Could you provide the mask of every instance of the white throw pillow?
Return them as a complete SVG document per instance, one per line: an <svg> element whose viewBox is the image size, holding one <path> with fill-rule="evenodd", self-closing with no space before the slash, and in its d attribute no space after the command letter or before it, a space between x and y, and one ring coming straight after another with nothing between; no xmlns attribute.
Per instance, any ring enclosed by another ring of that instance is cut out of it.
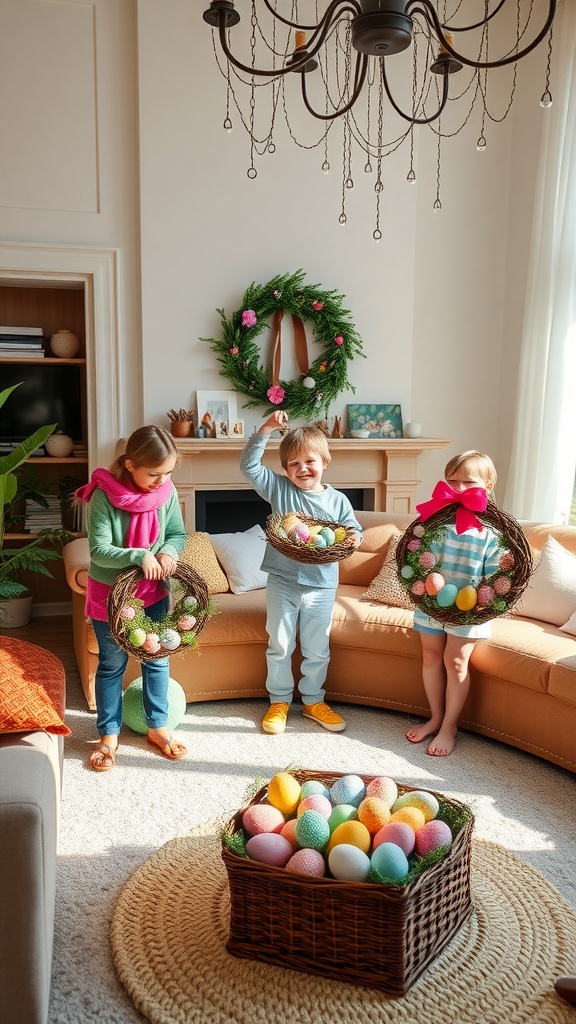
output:
<svg viewBox="0 0 576 1024"><path fill-rule="evenodd" d="M266 539L265 534L261 526L257 525L244 532L224 534L210 534L210 540L218 559L224 570L229 582L230 589L233 593L238 594L253 590L265 588L267 581L267 574L260 569L266 546Z"/></svg>
<svg viewBox="0 0 576 1024"><path fill-rule="evenodd" d="M576 611L571 615L570 619L561 626L559 628L563 631L576 636Z"/></svg>
<svg viewBox="0 0 576 1024"><path fill-rule="evenodd" d="M541 558L524 593L513 610L516 614L545 621L560 627L564 624L568 625L568 621L576 610L576 556L561 545L550 535L542 550Z"/></svg>

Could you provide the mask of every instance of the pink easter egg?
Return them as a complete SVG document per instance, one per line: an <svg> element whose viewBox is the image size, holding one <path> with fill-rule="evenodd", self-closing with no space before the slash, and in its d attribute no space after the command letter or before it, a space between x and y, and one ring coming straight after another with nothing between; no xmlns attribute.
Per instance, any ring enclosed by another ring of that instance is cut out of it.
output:
<svg viewBox="0 0 576 1024"><path fill-rule="evenodd" d="M146 653L153 654L157 653L160 649L161 646L159 636L153 633L149 633L151 634L147 634L146 638L142 646Z"/></svg>
<svg viewBox="0 0 576 1024"><path fill-rule="evenodd" d="M333 808L331 801L324 795L320 793L316 793L305 797L301 800L298 806L297 813L298 817L307 810L313 810L317 811L327 819L331 816Z"/></svg>
<svg viewBox="0 0 576 1024"><path fill-rule="evenodd" d="M428 551L424 551L419 557L419 562L420 566L424 569L432 569L436 563L436 559L432 552Z"/></svg>
<svg viewBox="0 0 576 1024"><path fill-rule="evenodd" d="M247 808L242 817L242 823L243 827L250 836L262 833L280 833L282 828L285 823L285 818L281 811L269 804L253 804Z"/></svg>
<svg viewBox="0 0 576 1024"><path fill-rule="evenodd" d="M177 624L179 630L183 632L189 631L193 628L196 623L196 618L192 615L187 614L179 617Z"/></svg>
<svg viewBox="0 0 576 1024"><path fill-rule="evenodd" d="M261 833L253 836L246 842L246 853L250 859L273 866L284 867L292 856L293 852L292 846L288 840L280 834L274 833Z"/></svg>
<svg viewBox="0 0 576 1024"><path fill-rule="evenodd" d="M377 797L383 800L389 808L391 807L398 797L398 789L394 780L386 776L378 776L368 782L366 788L366 797Z"/></svg>
<svg viewBox="0 0 576 1024"><path fill-rule="evenodd" d="M302 523L295 528L295 531L301 541L305 544L310 538L310 531L306 524Z"/></svg>
<svg viewBox="0 0 576 1024"><path fill-rule="evenodd" d="M489 585L482 585L477 592L477 602L478 606L486 607L493 601L495 592L493 588Z"/></svg>
<svg viewBox="0 0 576 1024"><path fill-rule="evenodd" d="M426 577L425 584L426 593L431 596L438 594L441 589L445 586L445 581L441 573L433 572Z"/></svg>
<svg viewBox="0 0 576 1024"><path fill-rule="evenodd" d="M425 592L425 588L424 581L420 580L416 580L412 587L411 592L416 596L422 596Z"/></svg>
<svg viewBox="0 0 576 1024"><path fill-rule="evenodd" d="M388 843L392 843L400 847L407 857L411 854L414 848L416 839L416 835L413 829L406 822L398 821L393 821L383 826L376 834L373 839L373 849L375 849L384 842Z"/></svg>
<svg viewBox="0 0 576 1024"><path fill-rule="evenodd" d="M131 621L135 618L136 612L134 608L130 605L126 605L122 607L120 614L122 619L126 621Z"/></svg>
<svg viewBox="0 0 576 1024"><path fill-rule="evenodd" d="M435 819L431 819L417 830L415 840L415 849L417 854L422 857L432 850L444 845L452 843L452 834L448 825L441 820Z"/></svg>
<svg viewBox="0 0 576 1024"><path fill-rule="evenodd" d="M507 577L500 577L495 580L494 585L494 589L499 596L505 595L510 592L511 586L511 580Z"/></svg>
<svg viewBox="0 0 576 1024"><path fill-rule="evenodd" d="M290 818L282 827L280 833L283 837L284 836L291 844L294 851L299 847L295 836L295 830L297 822L297 818Z"/></svg>
<svg viewBox="0 0 576 1024"><path fill-rule="evenodd" d="M414 539L409 541L407 545L408 551L415 552L419 550L421 546L421 541L418 539Z"/></svg>
<svg viewBox="0 0 576 1024"><path fill-rule="evenodd" d="M307 848L299 850L291 856L286 865L286 870L300 874L315 877L324 877L326 870L326 865L323 855L317 850Z"/></svg>
<svg viewBox="0 0 576 1024"><path fill-rule="evenodd" d="M505 551L501 556L499 560L499 564L501 568L505 570L509 570L513 568L515 563L514 555L509 551Z"/></svg>
<svg viewBox="0 0 576 1024"><path fill-rule="evenodd" d="M425 532L425 528L422 524L418 524L414 527L412 532L414 536L419 538L423 536Z"/></svg>

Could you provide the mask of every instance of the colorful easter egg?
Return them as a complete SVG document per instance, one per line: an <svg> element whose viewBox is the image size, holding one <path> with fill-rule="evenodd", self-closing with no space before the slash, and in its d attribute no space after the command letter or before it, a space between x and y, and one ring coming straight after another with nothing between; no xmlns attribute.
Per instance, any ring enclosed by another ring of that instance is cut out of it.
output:
<svg viewBox="0 0 576 1024"><path fill-rule="evenodd" d="M267 793L268 802L277 808L285 815L291 815L295 812L301 793L301 786L297 779L290 772L281 772L274 775L268 784Z"/></svg>
<svg viewBox="0 0 576 1024"><path fill-rule="evenodd" d="M188 611L192 611L196 609L198 605L197 599L191 595L187 595L182 601L182 606Z"/></svg>
<svg viewBox="0 0 576 1024"><path fill-rule="evenodd" d="M145 631L141 628L136 628L130 632L129 637L129 641L132 646L137 647L142 647L146 639L146 635Z"/></svg>
<svg viewBox="0 0 576 1024"><path fill-rule="evenodd" d="M457 587L452 584L446 584L438 591L437 598L438 605L443 608L447 608L453 606L456 600L457 594Z"/></svg>
<svg viewBox="0 0 576 1024"><path fill-rule="evenodd" d="M311 795L315 793L320 793L329 798L329 790L326 785L318 780L308 780L302 783L300 797L302 799L307 796Z"/></svg>
<svg viewBox="0 0 576 1024"><path fill-rule="evenodd" d="M180 616L177 622L178 629L184 632L188 631L192 629L196 623L196 619L193 615L187 614Z"/></svg>
<svg viewBox="0 0 576 1024"><path fill-rule="evenodd" d="M320 535L325 539L327 546L332 546L335 542L335 534L333 530L329 527L325 527L321 530Z"/></svg>
<svg viewBox="0 0 576 1024"><path fill-rule="evenodd" d="M308 527L305 523L302 523L296 526L294 531L300 540L305 544L310 538L310 531Z"/></svg>
<svg viewBox="0 0 576 1024"><path fill-rule="evenodd" d="M332 833L329 840L327 851L329 853L334 847L343 843L355 846L367 853L369 852L371 845L371 838L370 833L366 826L359 821L350 820L342 823Z"/></svg>
<svg viewBox="0 0 576 1024"><path fill-rule="evenodd" d="M445 581L442 575L437 572L432 572L426 577L425 586L426 593L430 596L435 596L445 587Z"/></svg>
<svg viewBox="0 0 576 1024"><path fill-rule="evenodd" d="M489 585L483 585L478 588L477 595L477 604L481 607L487 607L493 601L495 594L494 589Z"/></svg>
<svg viewBox="0 0 576 1024"><path fill-rule="evenodd" d="M409 868L408 860L404 852L400 847L392 843L386 842L381 844L373 851L371 859L371 865L382 877L397 881L404 878L408 872Z"/></svg>
<svg viewBox="0 0 576 1024"><path fill-rule="evenodd" d="M421 538L425 532L425 527L421 524L416 524L413 529L412 532L415 537Z"/></svg>
<svg viewBox="0 0 576 1024"><path fill-rule="evenodd" d="M412 567L408 565L404 565L400 571L401 576L405 579L410 579L414 576L414 571Z"/></svg>
<svg viewBox="0 0 576 1024"><path fill-rule="evenodd" d="M407 824L416 832L425 824L425 816L423 812L419 807L402 807L395 811L391 811L391 822L403 822Z"/></svg>
<svg viewBox="0 0 576 1024"><path fill-rule="evenodd" d="M416 538L408 542L407 549L412 552L415 552L419 550L421 546L421 541Z"/></svg>
<svg viewBox="0 0 576 1024"><path fill-rule="evenodd" d="M296 545L302 545L304 542L301 537L298 528L294 528L288 532L287 536L290 541Z"/></svg>
<svg viewBox="0 0 576 1024"><path fill-rule="evenodd" d="M294 850L298 849L298 845L295 834L295 830L297 822L297 818L289 818L282 827L280 833L282 835L290 842Z"/></svg>
<svg viewBox="0 0 576 1024"><path fill-rule="evenodd" d="M389 809L398 797L398 789L394 780L386 776L377 776L368 782L366 786L366 796L377 796L385 802Z"/></svg>
<svg viewBox="0 0 576 1024"><path fill-rule="evenodd" d="M330 851L328 858L328 867L333 877L339 880L353 882L362 882L366 880L371 867L371 862L368 854L354 845L340 844Z"/></svg>
<svg viewBox="0 0 576 1024"><path fill-rule="evenodd" d="M400 821L391 821L380 829L373 838L373 851L384 842L393 843L401 848L407 857L411 854L415 846L416 834L408 823Z"/></svg>
<svg viewBox="0 0 576 1024"><path fill-rule="evenodd" d="M142 643L143 648L147 653L152 654L156 654L160 649L160 639L158 635L159 634L151 633L147 634L143 644Z"/></svg>
<svg viewBox="0 0 576 1024"><path fill-rule="evenodd" d="M504 570L509 570L513 568L515 563L514 555L510 551L506 551L500 556L499 563L500 567Z"/></svg>
<svg viewBox="0 0 576 1024"><path fill-rule="evenodd" d="M372 836L385 824L389 822L390 818L390 813L389 806L380 797L374 796L367 796L360 804L358 808L358 818L368 829Z"/></svg>
<svg viewBox="0 0 576 1024"><path fill-rule="evenodd" d="M307 810L298 818L295 830L295 836L299 846L319 850L324 849L330 837L330 831L327 819L317 811L313 810Z"/></svg>
<svg viewBox="0 0 576 1024"><path fill-rule="evenodd" d="M347 534L347 530L343 527L337 527L334 532L335 539L335 543L341 543L346 540Z"/></svg>
<svg viewBox="0 0 576 1024"><path fill-rule="evenodd" d="M319 793L317 794L312 794L302 799L298 805L297 814L298 817L307 810L315 810L322 814L327 820L330 818L333 808L329 798Z"/></svg>
<svg viewBox="0 0 576 1024"><path fill-rule="evenodd" d="M126 621L132 621L136 615L136 611L131 605L126 605L121 608L120 614L121 618Z"/></svg>
<svg viewBox="0 0 576 1024"><path fill-rule="evenodd" d="M288 534L298 526L301 525L301 521L299 517L296 513L289 513L284 516L283 523L284 530Z"/></svg>
<svg viewBox="0 0 576 1024"><path fill-rule="evenodd" d="M503 596L509 593L511 586L511 580L507 577L503 576L497 578L494 583L494 590L499 596Z"/></svg>
<svg viewBox="0 0 576 1024"><path fill-rule="evenodd" d="M432 552L428 551L424 551L419 557L419 563L422 568L426 570L432 569L436 563L436 559Z"/></svg>
<svg viewBox="0 0 576 1024"><path fill-rule="evenodd" d="M352 804L357 807L364 798L366 794L366 786L364 782L358 775L349 774L342 776L334 782L330 790L330 798L333 805L342 804Z"/></svg>
<svg viewBox="0 0 576 1024"><path fill-rule="evenodd" d="M392 812L396 812L402 808L409 807L417 807L424 815L425 821L431 820L437 816L439 809L439 803L434 794L427 791L413 790L405 793L398 797L392 808Z"/></svg>
<svg viewBox="0 0 576 1024"><path fill-rule="evenodd" d="M330 832L332 833L339 825L346 821L353 820L358 820L358 808L350 804L340 804L335 806L329 819Z"/></svg>
<svg viewBox="0 0 576 1024"><path fill-rule="evenodd" d="M282 828L285 823L285 818L282 812L277 808L270 804L259 804L257 803L249 806L244 812L242 818L242 824L244 829L250 836L262 833L270 833L275 832L280 833Z"/></svg>
<svg viewBox="0 0 576 1024"><path fill-rule="evenodd" d="M313 546L318 549L326 548L327 544L325 539L320 533L313 538L314 543Z"/></svg>
<svg viewBox="0 0 576 1024"><path fill-rule="evenodd" d="M175 629L167 628L160 633L160 642L166 649L172 651L177 649L181 643L181 638L179 634Z"/></svg>
<svg viewBox="0 0 576 1024"><path fill-rule="evenodd" d="M326 864L323 855L317 850L306 848L296 851L288 861L285 867L287 871L303 875L314 877L324 877L326 873Z"/></svg>
<svg viewBox="0 0 576 1024"><path fill-rule="evenodd" d="M246 853L250 859L273 866L284 867L289 860L293 853L293 848L289 841L279 833L261 833L251 837L246 844Z"/></svg>
<svg viewBox="0 0 576 1024"><path fill-rule="evenodd" d="M416 832L415 850L418 855L423 857L429 852L441 846L452 843L452 834L448 824L442 821L434 819L426 823Z"/></svg>
<svg viewBox="0 0 576 1024"><path fill-rule="evenodd" d="M477 605L477 592L475 588L471 586L467 586L460 589L456 597L456 606L462 611L470 611Z"/></svg>
<svg viewBox="0 0 576 1024"><path fill-rule="evenodd" d="M411 593L415 596L422 596L425 592L425 588L424 581L420 580L416 580L411 588Z"/></svg>

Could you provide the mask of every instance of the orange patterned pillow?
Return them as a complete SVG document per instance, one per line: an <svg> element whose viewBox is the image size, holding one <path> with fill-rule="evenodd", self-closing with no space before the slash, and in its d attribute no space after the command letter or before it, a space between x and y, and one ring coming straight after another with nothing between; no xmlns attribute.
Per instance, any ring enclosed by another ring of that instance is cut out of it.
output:
<svg viewBox="0 0 576 1024"><path fill-rule="evenodd" d="M58 713L43 686L28 679L19 660L4 650L0 653L0 733L12 733L32 731L41 731L62 735L70 735L70 730Z"/></svg>

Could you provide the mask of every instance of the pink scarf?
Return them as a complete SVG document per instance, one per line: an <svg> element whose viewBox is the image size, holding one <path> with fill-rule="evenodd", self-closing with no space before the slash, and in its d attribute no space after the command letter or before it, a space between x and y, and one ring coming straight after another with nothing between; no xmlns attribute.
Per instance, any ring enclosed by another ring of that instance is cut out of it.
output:
<svg viewBox="0 0 576 1024"><path fill-rule="evenodd" d="M463 491L455 491L446 481L441 481L436 484L430 500L416 506L422 521L425 521L436 512L452 503L459 506L456 512L455 521L457 534L460 534L470 529L475 528L482 532L484 524L474 515L474 511L483 512L487 507L487 491L481 487L470 487Z"/></svg>
<svg viewBox="0 0 576 1024"><path fill-rule="evenodd" d="M125 543L128 548L148 548L158 539L159 533L158 507L169 500L172 490L172 481L168 480L154 491L142 492L117 481L107 469L97 468L93 472L89 483L79 488L75 493L76 500L88 502L97 486L104 492L113 506L131 514Z"/></svg>

